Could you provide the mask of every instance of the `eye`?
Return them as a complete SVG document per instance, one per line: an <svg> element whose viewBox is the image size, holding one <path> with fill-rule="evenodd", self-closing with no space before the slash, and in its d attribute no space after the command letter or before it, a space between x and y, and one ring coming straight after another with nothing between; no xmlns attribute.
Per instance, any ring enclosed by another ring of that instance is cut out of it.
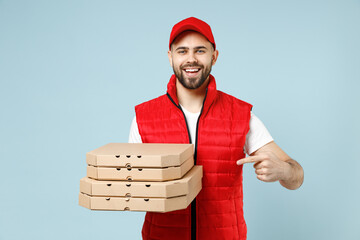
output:
<svg viewBox="0 0 360 240"><path fill-rule="evenodd" d="M179 49L178 54L185 54L187 52L184 50L180 50Z"/></svg>
<svg viewBox="0 0 360 240"><path fill-rule="evenodd" d="M205 54L205 50L200 49L196 51L198 52L197 53L203 54L204 52Z"/></svg>

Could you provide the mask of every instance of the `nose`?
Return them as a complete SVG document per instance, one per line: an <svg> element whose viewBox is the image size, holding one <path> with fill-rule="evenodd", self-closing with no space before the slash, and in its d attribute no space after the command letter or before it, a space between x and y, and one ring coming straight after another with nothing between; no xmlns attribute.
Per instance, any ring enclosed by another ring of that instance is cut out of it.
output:
<svg viewBox="0 0 360 240"><path fill-rule="evenodd" d="M188 58L187 61L189 63L197 63L197 60L195 54L193 52L189 52Z"/></svg>

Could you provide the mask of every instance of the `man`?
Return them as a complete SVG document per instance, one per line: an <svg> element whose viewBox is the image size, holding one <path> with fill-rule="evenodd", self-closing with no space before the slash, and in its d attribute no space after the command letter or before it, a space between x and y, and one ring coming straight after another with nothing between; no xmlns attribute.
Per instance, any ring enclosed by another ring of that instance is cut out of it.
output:
<svg viewBox="0 0 360 240"><path fill-rule="evenodd" d="M142 231L143 239L202 239L246 239L246 226L243 214L242 176L242 166L246 163L253 163L258 179L265 182L279 181L281 185L289 189L297 189L303 182L303 169L296 161L291 159L274 141L262 123L255 115L251 113L252 105L235 98L216 89L215 78L210 74L212 66L216 63L219 54L210 26L201 20L192 17L181 21L174 26L170 36L168 57L175 74L170 79L166 94L152 100L136 106L136 116L133 121L128 142L159 143L193 143L195 147L194 159L196 164L203 166L203 186L201 191L188 209L164 213L147 213ZM250 156L246 158L244 151Z"/></svg>

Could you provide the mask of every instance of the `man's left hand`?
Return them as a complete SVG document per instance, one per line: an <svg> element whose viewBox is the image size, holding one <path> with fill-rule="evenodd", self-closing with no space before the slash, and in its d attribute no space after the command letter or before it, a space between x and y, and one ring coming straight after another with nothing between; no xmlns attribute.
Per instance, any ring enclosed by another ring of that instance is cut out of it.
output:
<svg viewBox="0 0 360 240"><path fill-rule="evenodd" d="M255 172L259 180L266 182L270 182L279 181L281 185L288 189L297 189L302 185L304 177L304 172L300 164L296 161L290 158L276 143L272 141L254 152L248 157L238 160L236 164L241 165L248 163L254 163Z"/></svg>
<svg viewBox="0 0 360 240"><path fill-rule="evenodd" d="M291 168L290 164L286 162L279 159L274 153L270 152L263 152L257 155L244 158L237 161L237 165L242 165L246 163L254 163L255 173L257 174L257 178L262 181L267 182L272 182L281 180L285 181L289 179L289 175L291 175Z"/></svg>

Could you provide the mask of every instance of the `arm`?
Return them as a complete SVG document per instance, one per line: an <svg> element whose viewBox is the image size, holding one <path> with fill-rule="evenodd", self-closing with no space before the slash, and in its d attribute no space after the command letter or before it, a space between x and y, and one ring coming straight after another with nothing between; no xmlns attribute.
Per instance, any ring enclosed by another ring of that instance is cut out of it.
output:
<svg viewBox="0 0 360 240"><path fill-rule="evenodd" d="M141 135L140 135L138 127L136 120L136 116L135 116L132 121L130 130L128 143L142 143Z"/></svg>
<svg viewBox="0 0 360 240"><path fill-rule="evenodd" d="M302 168L299 163L289 157L276 143L272 141L257 150L249 157L241 159L236 164L241 165L247 163L254 163L255 172L259 180L266 182L270 182L279 181L282 186L288 189L294 190L298 188L302 185L304 177L304 173Z"/></svg>

